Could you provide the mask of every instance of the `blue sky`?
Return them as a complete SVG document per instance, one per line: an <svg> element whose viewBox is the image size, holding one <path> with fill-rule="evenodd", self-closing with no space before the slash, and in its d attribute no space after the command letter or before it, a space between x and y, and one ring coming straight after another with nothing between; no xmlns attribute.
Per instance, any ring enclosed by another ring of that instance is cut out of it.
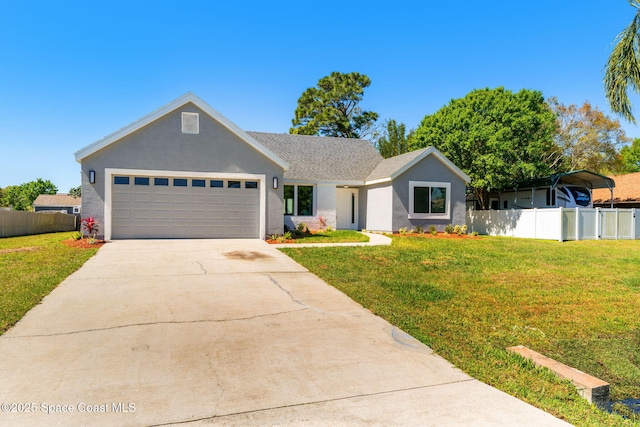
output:
<svg viewBox="0 0 640 427"><path fill-rule="evenodd" d="M80 184L80 168L72 153L192 90L196 94L246 131L288 132L298 98L303 91L333 71L366 73L372 80L361 106L379 113L382 120L392 118L414 129L425 116L476 88L503 86L515 92L523 88L541 90L545 97L556 96L565 104L581 104L587 100L607 114L611 114L603 94L602 72L616 35L632 20L635 10L624 0L589 1L541 0L534 2L488 1L434 2L430 1L398 2L343 1L301 2L127 1L3 1L0 6L0 188L42 178L51 180L62 193ZM638 126L622 122L629 137L640 137Z"/></svg>

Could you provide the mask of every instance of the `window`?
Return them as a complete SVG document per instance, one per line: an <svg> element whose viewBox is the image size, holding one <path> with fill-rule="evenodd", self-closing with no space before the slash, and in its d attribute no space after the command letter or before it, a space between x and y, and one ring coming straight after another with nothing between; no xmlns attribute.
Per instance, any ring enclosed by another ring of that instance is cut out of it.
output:
<svg viewBox="0 0 640 427"><path fill-rule="evenodd" d="M254 181L246 181L245 184L245 188L248 189L257 189L258 187L258 182Z"/></svg>
<svg viewBox="0 0 640 427"><path fill-rule="evenodd" d="M188 134L199 134L199 113L182 112L182 132Z"/></svg>
<svg viewBox="0 0 640 427"><path fill-rule="evenodd" d="M74 207L73 208L73 213L75 214L80 213L80 207L76 206Z"/></svg>
<svg viewBox="0 0 640 427"><path fill-rule="evenodd" d="M550 188L546 190L546 205L549 206L555 206L556 202L556 191L555 189L551 190Z"/></svg>
<svg viewBox="0 0 640 427"><path fill-rule="evenodd" d="M168 186L169 182L169 179L167 178L154 178L154 185L157 186Z"/></svg>
<svg viewBox="0 0 640 427"><path fill-rule="evenodd" d="M129 185L129 177L117 176L115 176L114 179L114 184L121 185Z"/></svg>
<svg viewBox="0 0 640 427"><path fill-rule="evenodd" d="M192 179L192 187L203 187L203 189L206 185L205 186L206 181L203 179Z"/></svg>
<svg viewBox="0 0 640 427"><path fill-rule="evenodd" d="M284 185L284 211L285 215L308 216L313 216L313 199L314 187L306 185Z"/></svg>
<svg viewBox="0 0 640 427"><path fill-rule="evenodd" d="M135 177L134 180L134 184L137 185L144 185L148 186L150 181L151 180L147 177Z"/></svg>
<svg viewBox="0 0 640 427"><path fill-rule="evenodd" d="M284 185L284 215L294 215L294 204L295 196L294 198L295 187L291 185Z"/></svg>
<svg viewBox="0 0 640 427"><path fill-rule="evenodd" d="M215 188L223 188L223 181L221 180L210 180L210 187Z"/></svg>
<svg viewBox="0 0 640 427"><path fill-rule="evenodd" d="M450 183L418 181L409 181L409 219L450 219Z"/></svg>
<svg viewBox="0 0 640 427"><path fill-rule="evenodd" d="M174 187L186 187L187 185L187 179L183 178L175 178L174 177L173 182Z"/></svg>
<svg viewBox="0 0 640 427"><path fill-rule="evenodd" d="M313 208L313 186L297 186L297 195L298 201L297 205L298 213L297 211L298 216L311 216Z"/></svg>
<svg viewBox="0 0 640 427"><path fill-rule="evenodd" d="M241 188L241 181L228 181L227 189L228 188Z"/></svg>

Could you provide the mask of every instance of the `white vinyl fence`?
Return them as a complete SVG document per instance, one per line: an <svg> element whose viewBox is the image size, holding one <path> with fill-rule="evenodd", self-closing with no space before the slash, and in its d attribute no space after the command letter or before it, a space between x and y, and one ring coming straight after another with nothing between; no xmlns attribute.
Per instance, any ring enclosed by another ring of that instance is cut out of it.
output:
<svg viewBox="0 0 640 427"><path fill-rule="evenodd" d="M640 239L640 216L636 216L636 209L573 208L552 208L548 209L531 209L491 210L482 211L474 210L467 211L467 224L471 232L476 231L480 234L565 241L570 240L629 239Z"/></svg>
<svg viewBox="0 0 640 427"><path fill-rule="evenodd" d="M7 237L38 234L52 232L71 231L76 229L77 225L77 220L75 215L59 213L38 213L22 211L10 211L0 210L0 237Z"/></svg>

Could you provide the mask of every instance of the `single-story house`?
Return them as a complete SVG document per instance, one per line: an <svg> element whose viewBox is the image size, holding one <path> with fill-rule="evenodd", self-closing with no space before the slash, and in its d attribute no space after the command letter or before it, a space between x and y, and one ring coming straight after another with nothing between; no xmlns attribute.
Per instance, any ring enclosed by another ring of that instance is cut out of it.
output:
<svg viewBox="0 0 640 427"><path fill-rule="evenodd" d="M613 176L616 184L613 192L606 190L593 190L593 203L594 207L615 208L640 208L640 172L621 175ZM613 195L613 204L612 202Z"/></svg>
<svg viewBox="0 0 640 427"><path fill-rule="evenodd" d="M54 195L44 194L40 194L33 203L34 212L52 211L78 215L81 213L82 199L79 197L74 197L63 193L59 193Z"/></svg>
<svg viewBox="0 0 640 427"><path fill-rule="evenodd" d="M335 229L366 229L376 231L396 231L401 228L434 225L440 229L449 224L465 224L465 190L469 177L432 146L385 160L366 140L252 132L245 132L194 94L187 94L74 154L82 169L82 215L95 217L101 228L101 237L107 239L146 238L260 238L292 228L303 222L311 229L329 226Z"/></svg>

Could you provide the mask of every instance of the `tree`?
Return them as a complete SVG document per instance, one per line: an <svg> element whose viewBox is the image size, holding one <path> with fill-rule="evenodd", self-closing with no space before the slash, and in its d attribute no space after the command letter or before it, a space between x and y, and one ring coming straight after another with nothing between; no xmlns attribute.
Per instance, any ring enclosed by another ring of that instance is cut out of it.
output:
<svg viewBox="0 0 640 427"><path fill-rule="evenodd" d="M70 189L68 194L74 198L78 198L81 197L81 186L77 186Z"/></svg>
<svg viewBox="0 0 640 427"><path fill-rule="evenodd" d="M617 36L615 45L606 64L604 81L605 93L613 112L620 114L631 123L637 123L632 113L632 106L628 94L630 89L637 93L640 93L640 56L638 51L640 47L640 2L636 0L628 0L631 6L637 9L635 16L629 25Z"/></svg>
<svg viewBox="0 0 640 427"><path fill-rule="evenodd" d="M551 109L557 114L557 124L556 143L563 151L565 162L565 168L570 171L584 169L599 173L606 173L616 170L619 160L618 147L629 142L618 120L610 118L586 101L580 108L574 104L567 106L560 104L556 98L551 98L549 102Z"/></svg>
<svg viewBox="0 0 640 427"><path fill-rule="evenodd" d="M10 186L5 189L3 197L3 205L8 206L12 206L16 210L29 210L39 194L57 194L57 187L48 180L44 180L39 178L35 181L28 182L17 186Z"/></svg>
<svg viewBox="0 0 640 427"><path fill-rule="evenodd" d="M363 138L369 136L378 117L377 113L369 111L363 111L359 104L363 97L364 89L370 85L370 79L365 75L355 72L345 74L333 71L329 76L320 79L316 87L308 88L299 99L290 131L291 134L316 135L350 138Z"/></svg>
<svg viewBox="0 0 640 427"><path fill-rule="evenodd" d="M637 138L629 145L624 146L620 151L620 167L618 172L625 173L629 173L640 172L640 138Z"/></svg>
<svg viewBox="0 0 640 427"><path fill-rule="evenodd" d="M414 131L412 129L407 136L406 131L406 127L403 123L397 124L396 120L391 119L386 121L385 126L385 131L375 139L375 145L382 157L387 158L399 155L409 151L409 139L411 139Z"/></svg>
<svg viewBox="0 0 640 427"><path fill-rule="evenodd" d="M485 88L472 91L463 98L451 100L449 104L422 120L409 146L413 150L433 145L472 178L470 185L482 209L489 207L489 191L511 188L519 182L548 175L555 171L561 159L561 154L553 139L556 124L555 116L539 91L524 90L514 93L501 87L494 89Z"/></svg>

